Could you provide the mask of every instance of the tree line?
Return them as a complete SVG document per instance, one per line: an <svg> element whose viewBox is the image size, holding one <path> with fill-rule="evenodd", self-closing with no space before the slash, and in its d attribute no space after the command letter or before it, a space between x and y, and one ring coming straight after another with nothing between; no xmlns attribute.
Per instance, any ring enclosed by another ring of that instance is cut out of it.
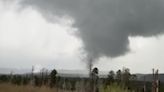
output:
<svg viewBox="0 0 164 92"><path fill-rule="evenodd" d="M110 70L106 78L100 78L99 75L99 69L95 67L95 68L92 69L91 73L89 78L85 77L77 77L75 78L71 77L67 77L59 76L57 70L55 69L49 72L48 71L47 69L43 69L39 72L41 73L35 73L34 75L33 71L31 74L14 74L4 75L0 75L0 83L10 83L18 85L29 85L36 86L40 87L44 85L45 86L53 88L69 90L84 90L81 92L98 92L100 85L102 85L105 87L113 84L116 83L119 85L125 85L125 86L130 88L134 88L135 86L132 87L132 82L130 81L135 81L137 80L137 76L133 74L130 73L130 69L128 68L123 68L122 70L120 69L116 71Z"/></svg>
<svg viewBox="0 0 164 92"><path fill-rule="evenodd" d="M48 85L52 87L53 86L55 85L55 82L57 78L56 74L57 76L57 72L54 68L50 73L45 69L43 69L39 72L41 73L38 73L34 74L33 72L28 74L11 74L13 73L6 75L8 74L4 74L0 75L0 83L10 83L18 85L25 85L30 84L36 86Z"/></svg>

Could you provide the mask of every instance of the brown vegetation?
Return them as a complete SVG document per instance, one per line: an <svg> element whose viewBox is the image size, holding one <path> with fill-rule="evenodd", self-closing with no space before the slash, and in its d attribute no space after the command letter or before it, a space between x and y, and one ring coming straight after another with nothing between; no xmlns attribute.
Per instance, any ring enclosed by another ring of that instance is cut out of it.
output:
<svg viewBox="0 0 164 92"><path fill-rule="evenodd" d="M11 84L0 84L0 92L56 92L56 89L55 88L51 89L51 88L45 86L39 87L34 87L29 85L23 86L19 86Z"/></svg>

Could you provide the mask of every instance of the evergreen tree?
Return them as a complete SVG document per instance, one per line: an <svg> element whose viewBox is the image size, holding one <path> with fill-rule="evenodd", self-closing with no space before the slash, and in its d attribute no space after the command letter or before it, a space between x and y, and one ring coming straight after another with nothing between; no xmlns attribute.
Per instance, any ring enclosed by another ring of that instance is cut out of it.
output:
<svg viewBox="0 0 164 92"><path fill-rule="evenodd" d="M53 69L50 74L50 87L54 87L56 83L57 77L56 78L57 72L55 69Z"/></svg>

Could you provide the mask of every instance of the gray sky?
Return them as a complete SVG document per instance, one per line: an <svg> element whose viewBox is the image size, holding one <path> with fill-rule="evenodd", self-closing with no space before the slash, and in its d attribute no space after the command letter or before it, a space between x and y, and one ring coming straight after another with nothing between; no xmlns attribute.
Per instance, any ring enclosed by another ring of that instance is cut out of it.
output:
<svg viewBox="0 0 164 92"><path fill-rule="evenodd" d="M98 67L100 70L107 71L112 69L115 70L121 69L122 67L126 67L130 68L133 73L150 73L152 68L158 68L160 72L164 72L164 47L164 34L163 36L164 28L164 14L163 10L164 8L163 4L164 4L163 0L159 0L155 1L151 0L109 0L101 0L101 2L98 0L30 0L22 0L21 4L18 0L0 0L0 67L13 68L31 68L32 65L36 66L36 68L44 67L52 69L52 68L61 69L73 69L86 70L86 62L83 58L83 52L89 56L93 57L95 61L94 65Z"/></svg>

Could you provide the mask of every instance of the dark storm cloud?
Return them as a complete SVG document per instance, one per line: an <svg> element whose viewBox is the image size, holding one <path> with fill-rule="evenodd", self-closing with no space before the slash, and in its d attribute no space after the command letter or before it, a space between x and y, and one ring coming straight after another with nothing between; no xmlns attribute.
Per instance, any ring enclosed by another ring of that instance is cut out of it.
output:
<svg viewBox="0 0 164 92"><path fill-rule="evenodd" d="M84 44L84 48L87 52L89 56L90 55L94 58L98 58L102 56L116 57L122 55L126 54L126 52L130 51L128 47L129 43L128 37L131 36L146 36L145 37L158 35L164 32L164 1L162 0L24 0L24 1L20 3L24 6L32 6L36 9L39 10L50 22L50 16L53 15L63 16L66 15L70 16L75 19L75 24L73 25L79 29L79 35L82 40Z"/></svg>

